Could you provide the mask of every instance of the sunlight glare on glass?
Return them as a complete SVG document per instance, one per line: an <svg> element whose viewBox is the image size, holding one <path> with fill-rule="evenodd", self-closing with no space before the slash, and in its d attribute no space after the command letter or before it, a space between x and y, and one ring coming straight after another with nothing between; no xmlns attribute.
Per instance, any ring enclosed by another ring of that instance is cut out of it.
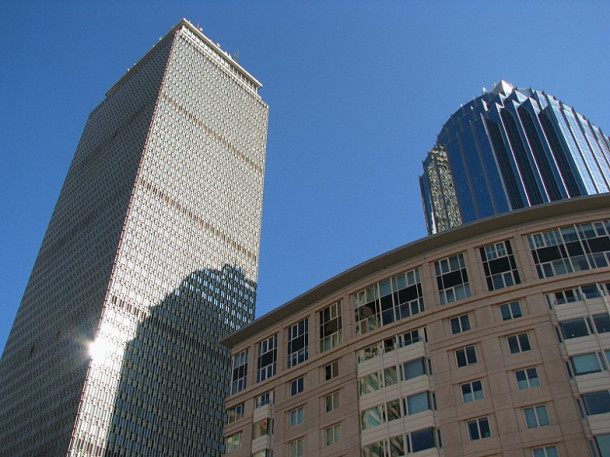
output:
<svg viewBox="0 0 610 457"><path fill-rule="evenodd" d="M102 338L98 338L89 345L89 353L93 361L101 361L105 360L107 356L111 353L112 349L112 343L103 337Z"/></svg>

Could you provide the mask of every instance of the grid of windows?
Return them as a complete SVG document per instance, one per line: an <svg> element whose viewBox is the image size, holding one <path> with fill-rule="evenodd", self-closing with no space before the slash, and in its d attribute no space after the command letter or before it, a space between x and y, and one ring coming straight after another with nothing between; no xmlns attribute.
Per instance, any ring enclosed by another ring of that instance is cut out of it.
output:
<svg viewBox="0 0 610 457"><path fill-rule="evenodd" d="M257 383L265 380L275 375L277 367L277 335L273 335L257 344L258 351L257 370Z"/></svg>
<svg viewBox="0 0 610 457"><path fill-rule="evenodd" d="M521 283L515 259L513 253L510 241L504 241L487 245L480 248L480 254L484 269L488 290L491 291L500 289Z"/></svg>
<svg viewBox="0 0 610 457"><path fill-rule="evenodd" d="M320 352L324 352L333 348L342 342L342 329L341 306L341 302L339 301L326 307L319 311L320 325Z"/></svg>
<svg viewBox="0 0 610 457"><path fill-rule="evenodd" d="M439 260L435 262L435 270L440 301L442 305L450 303L469 297L471 294L463 252L455 255Z"/></svg>
<svg viewBox="0 0 610 457"><path fill-rule="evenodd" d="M287 367L290 368L295 366L307 360L308 358L308 319L306 318L289 327L287 331L288 341L288 352Z"/></svg>
<svg viewBox="0 0 610 457"><path fill-rule="evenodd" d="M248 351L247 349L235 355L232 362L233 369L232 373L231 394L234 394L243 390L246 388L247 373L248 357Z"/></svg>
<svg viewBox="0 0 610 457"><path fill-rule="evenodd" d="M423 312L425 308L419 270L417 268L374 284L355 294L354 299L357 334L364 334L381 326L395 322Z"/></svg>
<svg viewBox="0 0 610 457"><path fill-rule="evenodd" d="M610 264L610 220L605 220L592 223L572 225L554 229L528 236L529 246L540 279L573 272L606 267Z"/></svg>

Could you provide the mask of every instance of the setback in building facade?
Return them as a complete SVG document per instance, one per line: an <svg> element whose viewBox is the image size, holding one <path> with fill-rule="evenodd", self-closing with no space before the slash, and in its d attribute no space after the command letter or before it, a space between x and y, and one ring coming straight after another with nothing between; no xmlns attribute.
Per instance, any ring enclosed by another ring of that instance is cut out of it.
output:
<svg viewBox="0 0 610 457"><path fill-rule="evenodd" d="M601 195L561 201L500 215L414 242L370 260L335 277L260 318L223 340L231 349L233 366L231 392L227 400L226 457L383 456L490 456L531 457L610 456L610 195Z"/></svg>
<svg viewBox="0 0 610 457"><path fill-rule="evenodd" d="M610 140L600 129L575 110L551 95L537 90L515 88L503 80L494 88L464 105L450 117L439 133L436 144L423 164L424 172L420 178L420 182L428 233L433 234L468 222L524 207L580 196L610 192Z"/></svg>
<svg viewBox="0 0 610 457"><path fill-rule="evenodd" d="M107 92L105 100L90 114L34 266L0 364L0 454L8 456L123 456L218 455L222 454L224 404L230 373L230 352L217 341L253 319L257 277L268 110L258 93L261 84L194 26L184 19Z"/></svg>

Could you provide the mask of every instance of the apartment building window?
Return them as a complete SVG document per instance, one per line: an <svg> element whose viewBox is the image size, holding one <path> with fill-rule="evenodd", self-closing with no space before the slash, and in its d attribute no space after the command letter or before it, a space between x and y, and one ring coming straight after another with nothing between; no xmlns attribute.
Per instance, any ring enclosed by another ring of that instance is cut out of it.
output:
<svg viewBox="0 0 610 457"><path fill-rule="evenodd" d="M548 446L536 448L532 449L532 456L535 457L559 457L558 451L556 446L552 445L553 446Z"/></svg>
<svg viewBox="0 0 610 457"><path fill-rule="evenodd" d="M342 329L341 306L341 302L339 301L323 309L319 312L320 324L320 352L324 352L335 347L342 342Z"/></svg>
<svg viewBox="0 0 610 457"><path fill-rule="evenodd" d="M228 453L232 452L236 450L241 447L241 435L242 435L241 431L227 437L225 441L225 452Z"/></svg>
<svg viewBox="0 0 610 457"><path fill-rule="evenodd" d="M290 395L293 396L303 392L304 390L304 379L305 378L301 377L290 382Z"/></svg>
<svg viewBox="0 0 610 457"><path fill-rule="evenodd" d="M500 310L501 316L503 321L505 321L522 317L522 313L519 301L514 302L508 303L500 305Z"/></svg>
<svg viewBox="0 0 610 457"><path fill-rule="evenodd" d="M247 349L233 356L232 365L233 368L232 373L231 394L234 394L243 390L246 388L247 375L248 355L248 351Z"/></svg>
<svg viewBox="0 0 610 457"><path fill-rule="evenodd" d="M480 400L484 398L482 384L481 380L476 380L466 383L465 383L460 386L463 400L464 403L468 403L473 401Z"/></svg>
<svg viewBox="0 0 610 457"><path fill-rule="evenodd" d="M594 315L592 317L596 332L599 334L610 332L610 315L606 313Z"/></svg>
<svg viewBox="0 0 610 457"><path fill-rule="evenodd" d="M308 358L308 319L306 318L287 328L288 340L288 355L287 368L293 367L307 360Z"/></svg>
<svg viewBox="0 0 610 457"><path fill-rule="evenodd" d="M260 437L273 434L273 418L263 418L253 424L253 428L252 439L256 439Z"/></svg>
<svg viewBox="0 0 610 457"><path fill-rule="evenodd" d="M332 426L327 428L326 428L325 432L326 436L326 446L330 446L340 441L341 439L341 424L336 424Z"/></svg>
<svg viewBox="0 0 610 457"><path fill-rule="evenodd" d="M515 373L517 384L519 390L523 390L531 388L540 386L540 382L538 372L536 367L532 367L528 368L515 371Z"/></svg>
<svg viewBox="0 0 610 457"><path fill-rule="evenodd" d="M398 382L398 374L396 366L390 366L381 371L372 373L359 379L360 385L360 394L361 396L395 384ZM410 374L415 374L416 368L410 368Z"/></svg>
<svg viewBox="0 0 610 457"><path fill-rule="evenodd" d="M244 403L239 404L227 409L227 416L226 423L229 424L233 423L242 418L244 414Z"/></svg>
<svg viewBox="0 0 610 457"><path fill-rule="evenodd" d="M417 343L422 341L427 343L427 332L425 326L424 328L416 329L410 331L403 334L399 334L381 341L375 343L358 351L358 363L361 363L399 348Z"/></svg>
<svg viewBox="0 0 610 457"><path fill-rule="evenodd" d="M268 391L263 393L255 398L255 409L258 408L262 407L269 404L274 404L275 397L273 389L272 391Z"/></svg>
<svg viewBox="0 0 610 457"><path fill-rule="evenodd" d="M593 223L581 224L567 226L529 235L528 239L532 257L536 266L538 277L541 279L578 271L584 271L608 266L610 262L610 221L606 220Z"/></svg>
<svg viewBox="0 0 610 457"><path fill-rule="evenodd" d="M325 409L326 413L328 413L337 409L340 405L340 395L339 391L336 391L326 396L325 397Z"/></svg>
<svg viewBox="0 0 610 457"><path fill-rule="evenodd" d="M586 407L587 415L593 415L602 414L610 412L610 393L607 389L602 391L592 392L583 394L582 397Z"/></svg>
<svg viewBox="0 0 610 457"><path fill-rule="evenodd" d="M467 425L470 441L474 441L491 437L491 433L488 418L486 417L479 418L467 421Z"/></svg>
<svg viewBox="0 0 610 457"><path fill-rule="evenodd" d="M550 422L546 406L544 405L540 405L536 406L528 407L523 409L525 418L526 426L529 429L541 427L545 426L550 425Z"/></svg>
<svg viewBox="0 0 610 457"><path fill-rule="evenodd" d="M610 434L601 434L595 436L595 441L601 457L610 457Z"/></svg>
<svg viewBox="0 0 610 457"><path fill-rule="evenodd" d="M465 314L451 319L450 322L452 334L457 334L471 329L469 314Z"/></svg>
<svg viewBox="0 0 610 457"><path fill-rule="evenodd" d="M297 408L290 411L290 425L291 427L299 425L303 423L304 421L304 406L302 406Z"/></svg>
<svg viewBox="0 0 610 457"><path fill-rule="evenodd" d="M337 376L338 376L339 372L339 366L338 361L334 361L324 366L324 375L325 381L327 381L331 380Z"/></svg>
<svg viewBox="0 0 610 457"><path fill-rule="evenodd" d="M509 348L511 354L517 354L522 352L531 351L531 346L529 340L528 334L526 332L521 334L508 336L507 340Z"/></svg>
<svg viewBox="0 0 610 457"><path fill-rule="evenodd" d="M435 270L441 305L451 303L469 297L471 294L463 252L452 256L448 257L435 262Z"/></svg>
<svg viewBox="0 0 610 457"><path fill-rule="evenodd" d="M610 283L596 283L592 284L584 285L574 288L561 290L546 294L547 301L551 309L555 305L559 305L581 301L585 298L590 299L594 299L603 295L605 296L610 295Z"/></svg>
<svg viewBox="0 0 610 457"><path fill-rule="evenodd" d="M584 375L603 371L602 370L602 366L599 359L604 357L600 354L596 353L588 353L586 354L577 355L571 357L571 364L574 371L575 375Z"/></svg>
<svg viewBox="0 0 610 457"><path fill-rule="evenodd" d="M408 396L403 399L403 409L405 415L413 415L421 412L426 411L431 409L430 398L430 393L427 391Z"/></svg>
<svg viewBox="0 0 610 457"><path fill-rule="evenodd" d="M277 334L276 334L258 343L257 376L257 383L276 375L277 363Z"/></svg>
<svg viewBox="0 0 610 457"><path fill-rule="evenodd" d="M414 269L372 285L356 293L354 297L356 320L356 334L364 334L381 326L419 314L425 310L419 269Z"/></svg>
<svg viewBox="0 0 610 457"><path fill-rule="evenodd" d="M262 449L252 454L252 457L273 457L273 451L269 449Z"/></svg>
<svg viewBox="0 0 610 457"><path fill-rule="evenodd" d="M290 457L303 457L304 453L304 438L300 438L298 439L293 441L289 443Z"/></svg>
<svg viewBox="0 0 610 457"><path fill-rule="evenodd" d="M367 409L361 412L361 424L362 430L366 430L373 427L380 425L385 422L386 418L385 409L385 405L379 405Z"/></svg>
<svg viewBox="0 0 610 457"><path fill-rule="evenodd" d="M500 242L487 245L480 248L480 254L486 278L487 286L489 291L497 290L520 283L520 279L513 253L510 240Z"/></svg>
<svg viewBox="0 0 610 457"><path fill-rule="evenodd" d="M400 418L401 416L401 403L399 399L389 400L386 405L387 411L387 420L390 421L396 420Z"/></svg>
<svg viewBox="0 0 610 457"><path fill-rule="evenodd" d="M425 429L412 432L407 435L407 453L414 453L433 448L437 447L435 440L435 434L433 428L429 428ZM439 446L440 448L440 432L439 435Z"/></svg>
<svg viewBox="0 0 610 457"><path fill-rule="evenodd" d="M455 351L457 366L460 367L468 366L477 363L477 356L475 346L466 346L468 347L461 348Z"/></svg>
<svg viewBox="0 0 610 457"><path fill-rule="evenodd" d="M423 358L420 358L409 361L402 363L401 375L401 379L404 381L428 374L427 367L427 359Z"/></svg>
<svg viewBox="0 0 610 457"><path fill-rule="evenodd" d="M366 445L362 447L362 457L396 457L418 452L437 447L440 448L441 444L440 430L432 428L423 429L411 432L405 435L392 436L388 439Z"/></svg>
<svg viewBox="0 0 610 457"><path fill-rule="evenodd" d="M561 321L560 324L561 332L564 339L569 339L583 337L596 333L600 334L610 332L610 317L607 313L603 313L592 316L592 320L586 317L582 317Z"/></svg>

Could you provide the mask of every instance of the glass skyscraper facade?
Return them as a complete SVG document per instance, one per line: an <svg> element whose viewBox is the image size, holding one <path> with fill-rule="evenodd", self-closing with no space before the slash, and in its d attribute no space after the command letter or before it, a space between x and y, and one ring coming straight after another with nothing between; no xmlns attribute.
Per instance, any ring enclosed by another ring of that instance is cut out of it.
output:
<svg viewBox="0 0 610 457"><path fill-rule="evenodd" d="M424 164L424 172L420 179L425 214L429 233L437 233L460 224L516 209L573 197L610 192L610 138L581 114L551 95L537 90L516 88L502 80L491 92L486 92L463 106L448 119L438 136L437 143ZM438 174L435 156L439 148L445 151L449 170L454 187L447 192L443 181L430 177ZM461 218L449 218L445 215L457 211Z"/></svg>
<svg viewBox="0 0 610 457"><path fill-rule="evenodd" d="M106 98L89 116L34 266L0 364L0 456L72 456L220 455L223 450L224 401L230 382L230 355L217 341L253 319L257 278L268 111L258 92L260 83L193 25L184 19L106 93Z"/></svg>

